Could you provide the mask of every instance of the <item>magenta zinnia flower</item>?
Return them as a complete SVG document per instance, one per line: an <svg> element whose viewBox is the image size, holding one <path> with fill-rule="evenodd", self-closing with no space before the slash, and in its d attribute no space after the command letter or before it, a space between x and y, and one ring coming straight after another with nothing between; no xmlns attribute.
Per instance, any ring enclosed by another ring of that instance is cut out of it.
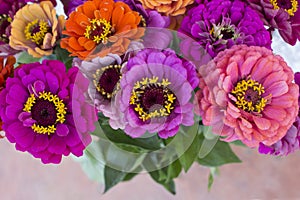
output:
<svg viewBox="0 0 300 200"><path fill-rule="evenodd" d="M249 46L263 46L267 48L271 48L271 43L270 34L264 27L263 23L256 12L250 8L250 6L245 3L238 0L237 1L223 0L212 0L214 1L205 2L200 4L196 7L192 8L182 22L179 31L191 37L206 49L205 50L214 58L219 52L229 48L236 44L245 44Z"/></svg>
<svg viewBox="0 0 300 200"><path fill-rule="evenodd" d="M180 125L190 126L194 124L193 115L193 106L190 102L192 90L197 86L198 80L194 66L188 62L181 59L171 50L166 50L162 51L158 50L145 49L129 60L126 66L128 71L123 76L121 80L121 89L119 93L116 97L116 102L119 103L120 110L124 115L125 127L124 132L133 137L140 137L147 131L150 133L157 133L162 138L166 138L174 136L178 131Z"/></svg>
<svg viewBox="0 0 300 200"><path fill-rule="evenodd" d="M271 146L267 146L262 143L260 143L259 150L260 153L264 154L268 154L280 156L285 156L295 151L300 149L300 110L294 123L287 133L282 139ZM295 74L295 80L296 84L300 87L300 74L299 72ZM299 102L299 106L300 104L300 94L298 100Z"/></svg>
<svg viewBox="0 0 300 200"><path fill-rule="evenodd" d="M277 28L284 41L292 45L295 45L297 40L300 40L300 12L299 8L300 4L299 0L245 0L253 9L259 13L260 17L264 22L264 24L268 26L272 29Z"/></svg>
<svg viewBox="0 0 300 200"><path fill-rule="evenodd" d="M298 113L298 103L299 89L297 85L293 83L294 75L291 69L280 56L273 55L273 52L263 47L248 47L245 45L238 45L222 52L215 58L206 65L200 67L199 73L202 78L199 86L201 90L197 92L200 113L202 116L204 125L209 125L213 127L213 132L219 135L224 136L226 141L240 140L248 146L253 147L257 147L260 142L268 146L272 145L285 136L288 130L293 124Z"/></svg>
<svg viewBox="0 0 300 200"><path fill-rule="evenodd" d="M59 61L52 61L44 60L42 64L38 63L25 64L15 70L14 77L7 80L6 87L0 94L0 115L3 122L2 128L6 132L6 136L9 141L16 144L16 149L22 151L26 151L32 154L35 158L40 158L43 163L60 163L63 154L65 157L71 153L77 156L81 156L86 146L92 141L89 132L95 128L93 123L97 120L93 107L85 103L85 99L83 94L86 90L89 82L79 73L77 68L71 68L66 74L64 64Z"/></svg>

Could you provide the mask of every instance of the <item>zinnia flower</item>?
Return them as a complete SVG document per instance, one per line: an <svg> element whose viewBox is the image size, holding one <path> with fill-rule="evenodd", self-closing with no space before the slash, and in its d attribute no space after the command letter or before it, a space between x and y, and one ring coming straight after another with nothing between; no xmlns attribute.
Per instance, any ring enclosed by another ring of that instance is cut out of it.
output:
<svg viewBox="0 0 300 200"><path fill-rule="evenodd" d="M76 56L83 60L84 59L91 59L98 56L103 57L110 53L117 54L119 55L124 53L128 48L130 41L139 39L144 33L143 29L137 29L138 25L140 24L141 18L138 13L131 10L129 6L122 2L115 2L112 0L93 0L86 2L71 13L69 18L66 22L66 29L63 33L68 37L61 39L61 47L66 49L70 52L72 56Z"/></svg>
<svg viewBox="0 0 300 200"><path fill-rule="evenodd" d="M64 23L64 18L62 15L57 18L55 9L50 1L44 1L39 4L29 4L20 9L16 14L12 22L11 27L11 35L9 39L9 43L12 48L19 50L25 50L34 57L41 57L47 55L51 55L57 40L60 36Z"/></svg>
<svg viewBox="0 0 300 200"><path fill-rule="evenodd" d="M77 7L87 1L88 0L61 0L62 3L64 7L64 12L65 12L67 16L69 16L71 12L75 11L76 7Z"/></svg>
<svg viewBox="0 0 300 200"><path fill-rule="evenodd" d="M9 46L9 39L11 32L11 23L17 11L26 4L24 0L19 1L11 0L0 0L0 6L1 4L0 11L0 53L3 53L8 55L15 54L19 51L14 49Z"/></svg>
<svg viewBox="0 0 300 200"><path fill-rule="evenodd" d="M11 56L8 56L5 62L4 61L5 57L0 57L0 91L2 91L4 89L7 78L13 75L14 65L16 61L15 57ZM0 117L0 132L2 129L2 122ZM0 137L1 139L1 134Z"/></svg>
<svg viewBox="0 0 300 200"><path fill-rule="evenodd" d="M179 31L190 36L206 49L206 50L213 58L219 52L229 48L236 44L245 44L249 46L263 46L271 49L271 44L270 33L265 28L257 13L253 10L245 3L238 0L237 1L223 0L213 0L215 1L206 2L197 6L189 11L187 16L183 20Z"/></svg>
<svg viewBox="0 0 300 200"><path fill-rule="evenodd" d="M292 45L296 44L297 39L300 40L300 12L299 8L300 4L299 0L246 0L252 8L259 13L260 17L264 22L264 24L268 26L272 29L278 29L279 32L284 41Z"/></svg>
<svg viewBox="0 0 300 200"><path fill-rule="evenodd" d="M202 78L200 89L197 93L200 112L204 125L212 126L214 133L226 137L224 141L231 141L239 139L249 147L258 147L260 142L266 145L271 146L285 136L288 130L293 124L298 113L299 108L298 103L299 89L297 85L293 83L294 75L291 69L280 56L273 55L273 52L263 47L248 47L245 45L239 45L219 53L215 58L206 65L201 66L199 70L199 74Z"/></svg>
<svg viewBox="0 0 300 200"><path fill-rule="evenodd" d="M114 99L116 94L120 88L120 81L123 72L122 63L121 57L115 54L108 54L107 56L102 58L98 57L95 58L90 61L82 61L78 59L74 59L74 65L78 67L81 71L88 79L90 83L88 90L88 94L92 105L94 105L98 112L101 112L106 117L110 118L110 124L112 128L116 129L120 128L124 128L124 124L120 121L122 118L119 112L115 109L118 109L118 105L114 105Z"/></svg>
<svg viewBox="0 0 300 200"><path fill-rule="evenodd" d="M95 112L93 107L85 103L84 93L87 89L88 85L88 81L78 72L78 68L72 68L66 73L64 64L59 61L44 60L42 64L38 63L25 64L15 70L14 77L7 80L6 88L0 93L0 113L3 123L3 129L6 133L6 136L9 141L16 144L16 149L22 151L26 151L32 154L35 158L40 158L43 163L60 163L63 154L65 157L71 153L77 156L83 155L83 151L87 145L92 141L89 132L95 128L94 124L96 120Z"/></svg>
<svg viewBox="0 0 300 200"><path fill-rule="evenodd" d="M116 96L116 104L119 104L120 110L124 115L125 127L124 132L132 137L140 137L147 131L150 133L158 133L159 137L166 138L174 136L178 131L180 125L190 126L194 124L193 115L193 106L190 102L192 90L197 86L198 80L195 70L195 67L188 62L177 57L174 51L168 49L163 51L150 49L146 49L137 53L137 55L129 60L126 66L128 71L122 76L121 83L121 90Z"/></svg>
<svg viewBox="0 0 300 200"><path fill-rule="evenodd" d="M282 139L271 146L267 146L262 143L260 143L259 150L260 153L265 154L269 154L279 156L285 156L295 151L300 149L300 110L294 123L287 133ZM296 84L300 87L300 74L299 72L295 74L295 80ZM300 94L298 99L299 103L299 107L300 105Z"/></svg>
<svg viewBox="0 0 300 200"><path fill-rule="evenodd" d="M161 13L168 16L176 16L184 14L186 11L186 7L194 3L194 0L139 0L143 5L145 9L149 9L156 10Z"/></svg>

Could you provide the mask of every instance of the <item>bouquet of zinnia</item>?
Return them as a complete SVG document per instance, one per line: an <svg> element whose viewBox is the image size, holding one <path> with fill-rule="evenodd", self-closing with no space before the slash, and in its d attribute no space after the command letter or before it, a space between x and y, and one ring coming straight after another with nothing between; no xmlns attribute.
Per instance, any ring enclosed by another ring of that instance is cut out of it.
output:
<svg viewBox="0 0 300 200"><path fill-rule="evenodd" d="M174 180L183 170L187 172L194 162L211 168L210 180L214 175L217 167L229 163L241 162L231 149L231 145L240 145L257 149L259 153L277 156L286 156L300 148L300 126L299 97L300 71L299 66L289 66L283 58L273 52L274 32L278 32L284 41L292 47L300 38L300 13L298 0L110 0L19 0L0 0L0 119L1 137L15 144L16 150L29 153L43 163L59 164L64 156L72 155L78 158L89 177L105 184L105 191L122 181L131 180L137 173L146 172L157 182L175 194Z"/></svg>

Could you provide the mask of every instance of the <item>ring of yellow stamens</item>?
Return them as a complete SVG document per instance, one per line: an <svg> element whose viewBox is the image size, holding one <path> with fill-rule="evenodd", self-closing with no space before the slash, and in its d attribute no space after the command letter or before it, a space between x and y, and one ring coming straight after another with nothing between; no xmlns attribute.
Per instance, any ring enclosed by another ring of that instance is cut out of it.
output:
<svg viewBox="0 0 300 200"><path fill-rule="evenodd" d="M165 117L169 116L174 109L175 109L176 97L174 94L168 87L171 83L167 79L163 79L159 82L159 78L154 76L155 77L149 78L143 78L141 81L137 81L134 86L131 93L130 101L130 105L133 105L135 111L138 115L141 120L145 122L146 121L153 118ZM162 89L164 98L164 101L163 105L156 106L154 105L155 108L151 110L147 111L144 109L141 103L141 100L143 97L147 88L158 88Z"/></svg>
<svg viewBox="0 0 300 200"><path fill-rule="evenodd" d="M40 92L38 97L34 97L36 96L33 94L30 95L24 105L23 111L31 113L32 108L36 102L37 98L39 99L48 101L53 103L55 107L56 113L56 123L48 126L43 126L39 125L36 123L34 123L31 127L34 132L41 134L46 134L50 135L54 133L56 130L56 125L57 123L61 123L61 124L65 122L65 117L67 108L66 108L64 102L63 104L63 100L60 100L58 96L56 95L51 94L51 92Z"/></svg>
<svg viewBox="0 0 300 200"><path fill-rule="evenodd" d="M26 39L29 40L30 40L38 45L40 45L42 44L44 39L50 28L48 24L48 23L43 20L42 20L37 19L27 24L24 31ZM35 32L35 29L39 30Z"/></svg>
<svg viewBox="0 0 300 200"><path fill-rule="evenodd" d="M108 38L108 36L111 32L112 27L110 23L104 19L94 19L90 20L90 25L87 26L85 30L84 36L87 38L92 40L98 44L102 42L102 43L106 43ZM99 32L100 30L100 34Z"/></svg>
<svg viewBox="0 0 300 200"><path fill-rule="evenodd" d="M12 18L10 17L6 14L0 14L0 27L2 26L6 27L12 22ZM2 42L8 43L9 41L9 39L7 35L5 35L7 34L3 32L1 36L0 34L0 41L4 41Z"/></svg>
<svg viewBox="0 0 300 200"><path fill-rule="evenodd" d="M261 96L265 93L264 88L261 84L252 79L246 79L248 80L243 80L239 81L235 87L231 92L236 98L236 99L235 103L237 107L242 109L247 112L252 112L261 113L264 109L267 103L267 100ZM255 95L247 98L249 92L253 94Z"/></svg>
<svg viewBox="0 0 300 200"><path fill-rule="evenodd" d="M120 82L118 82L115 86L115 88L112 93L111 93L107 91L103 88L100 86L99 81L104 72L109 69L114 69L119 72L120 76L119 77L120 80L122 77L121 72L120 74L121 68L123 66L119 65L110 65L96 70L95 74L93 74L93 83L96 89L100 94L108 99L110 99L119 91L120 87Z"/></svg>
<svg viewBox="0 0 300 200"><path fill-rule="evenodd" d="M287 9L284 10L291 16L294 16L294 14L298 9L298 1L296 0L290 0L291 4L291 8ZM280 6L279 8L277 0L270 0L270 2L276 10L280 9Z"/></svg>

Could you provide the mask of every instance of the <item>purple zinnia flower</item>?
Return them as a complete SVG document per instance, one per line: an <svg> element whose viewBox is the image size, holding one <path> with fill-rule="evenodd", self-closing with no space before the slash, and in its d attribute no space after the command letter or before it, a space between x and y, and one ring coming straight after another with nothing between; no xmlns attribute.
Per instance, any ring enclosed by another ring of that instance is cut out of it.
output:
<svg viewBox="0 0 300 200"><path fill-rule="evenodd" d="M193 110L193 105L190 101L192 92L199 82L195 71L195 67L190 63L179 58L174 51L168 49L161 51L159 50L145 49L129 60L126 66L128 71L123 76L121 80L121 89L116 98L116 102L119 103L120 110L124 115L125 127L124 132L132 137L140 137L147 131L150 133L157 133L162 138L166 138L174 136L178 131L180 125L190 126L194 124L192 108Z"/></svg>
<svg viewBox="0 0 300 200"><path fill-rule="evenodd" d="M260 144L259 148L259 152L263 154L269 154L279 156L285 156L295 151L300 149L300 110L299 113L296 119L296 120L285 136L279 141L271 146L267 146L261 143ZM299 72L295 74L295 83L300 87L300 72ZM300 94L298 99L299 105L300 107ZM299 89L300 92L300 88Z"/></svg>
<svg viewBox="0 0 300 200"><path fill-rule="evenodd" d="M38 63L25 64L15 70L14 77L7 80L6 87L0 94L0 116L3 122L3 129L6 133L6 136L9 141L16 144L16 149L22 151L26 151L32 154L35 158L40 158L43 163L61 163L62 155L66 156L71 153L77 156L83 155L83 151L87 145L92 141L89 132L94 130L96 118L95 111L93 107L85 103L84 93L87 89L88 85L88 81L78 72L78 68L72 68L66 73L64 64L59 61L44 60L42 64Z"/></svg>
<svg viewBox="0 0 300 200"><path fill-rule="evenodd" d="M265 25L269 26L272 29L278 29L279 32L284 41L292 45L295 45L297 40L300 40L300 10L299 8L300 4L299 0L244 0L259 14Z"/></svg>
<svg viewBox="0 0 300 200"><path fill-rule="evenodd" d="M73 12L77 7L81 5L88 0L61 0L62 3L64 7L64 11L67 16L69 16L71 12Z"/></svg>
<svg viewBox="0 0 300 200"><path fill-rule="evenodd" d="M216 56L218 52L222 51L231 47L236 44L245 44L249 46L262 46L271 49L271 43L270 34L264 27L263 23L256 12L250 8L250 6L245 3L240 1L220 0L215 0L203 3L194 8L189 11L187 16L183 19L179 31L186 34L194 39L201 44L212 57Z"/></svg>
<svg viewBox="0 0 300 200"><path fill-rule="evenodd" d="M119 81L122 76L122 60L118 55L114 54L108 54L107 56L102 58L98 57L95 58L90 61L82 61L78 59L74 59L74 65L78 67L81 71L88 79L90 82L88 89L88 94L92 105L94 105L98 112L101 112L106 117L110 118L110 126L115 129L124 128L124 123L122 123L122 117L118 111L118 106L114 105L115 101L114 100L115 96L118 91L120 87Z"/></svg>

